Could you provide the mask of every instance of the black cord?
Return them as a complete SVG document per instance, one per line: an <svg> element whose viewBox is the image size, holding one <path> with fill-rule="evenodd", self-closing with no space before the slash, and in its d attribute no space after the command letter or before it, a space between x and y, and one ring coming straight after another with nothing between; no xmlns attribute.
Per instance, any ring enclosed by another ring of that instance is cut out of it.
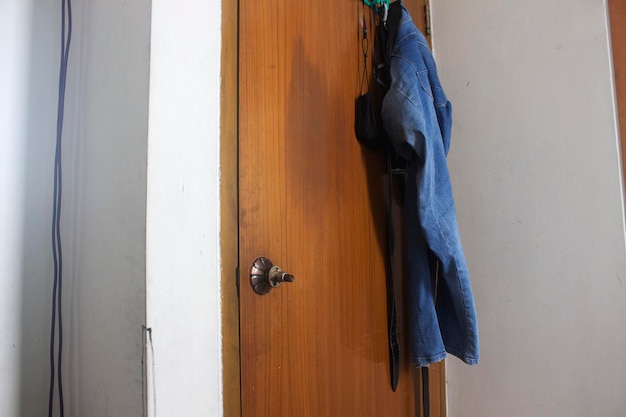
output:
<svg viewBox="0 0 626 417"><path fill-rule="evenodd" d="M363 56L363 70L360 88L360 94L363 95L363 88L364 84L367 88L367 92L369 89L369 77L367 69L367 62L369 47L368 33L367 24L365 17L364 8L364 1L362 4L362 35L361 44Z"/></svg>
<svg viewBox="0 0 626 417"><path fill-rule="evenodd" d="M61 0L62 11L61 26L61 59L59 77L56 141L54 169L53 213L52 226L52 246L54 270L52 300L50 347L50 379L48 416L52 417L53 413L55 373L57 377L60 417L64 417L64 402L62 380L62 354L63 342L62 319L62 250L60 226L62 202L62 137L67 70L71 38L72 26L71 0ZM55 364L55 335L58 328L57 353Z"/></svg>

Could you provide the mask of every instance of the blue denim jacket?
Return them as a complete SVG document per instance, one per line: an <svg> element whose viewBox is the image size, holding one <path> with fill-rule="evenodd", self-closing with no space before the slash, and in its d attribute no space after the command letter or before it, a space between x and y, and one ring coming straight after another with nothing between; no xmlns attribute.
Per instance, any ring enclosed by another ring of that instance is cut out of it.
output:
<svg viewBox="0 0 626 417"><path fill-rule="evenodd" d="M396 14L399 19L395 40L388 59L391 85L383 101L382 113L383 125L395 149L408 163L404 211L406 231L410 325L411 329L412 361L420 367L443 360L447 352L470 364L477 364L479 359L479 345L477 319L468 271L459 234L446 159L450 144L451 121L451 106L440 84L432 54L424 37L414 24L406 8L399 1L391 4L390 15Z"/></svg>

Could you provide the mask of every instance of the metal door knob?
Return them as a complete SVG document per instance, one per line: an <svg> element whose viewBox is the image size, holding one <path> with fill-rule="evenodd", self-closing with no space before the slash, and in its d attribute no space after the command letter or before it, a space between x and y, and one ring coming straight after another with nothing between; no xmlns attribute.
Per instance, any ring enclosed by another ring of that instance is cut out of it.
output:
<svg viewBox="0 0 626 417"><path fill-rule="evenodd" d="M274 266L268 258L264 257L258 257L252 264L250 271L250 282L254 292L260 295L264 295L270 292L271 289L279 286L283 282L294 282L294 276L284 271L278 266Z"/></svg>

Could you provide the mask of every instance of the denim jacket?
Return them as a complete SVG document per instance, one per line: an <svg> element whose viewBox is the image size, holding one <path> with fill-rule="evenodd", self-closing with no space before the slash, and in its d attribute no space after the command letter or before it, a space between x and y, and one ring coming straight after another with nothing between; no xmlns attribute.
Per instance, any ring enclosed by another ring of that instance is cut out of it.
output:
<svg viewBox="0 0 626 417"><path fill-rule="evenodd" d="M389 27L392 45L389 49L390 88L383 101L382 114L383 124L389 138L399 155L408 161L408 173L405 192L404 220L406 229L407 265L409 296L409 324L411 331L412 361L421 367L444 359L447 352L470 364L477 364L479 359L479 345L477 319L468 271L459 234L446 158L450 145L451 121L451 106L440 84L432 54L422 33L417 29L403 4L398 0L390 6L390 21L397 22L397 27Z"/></svg>

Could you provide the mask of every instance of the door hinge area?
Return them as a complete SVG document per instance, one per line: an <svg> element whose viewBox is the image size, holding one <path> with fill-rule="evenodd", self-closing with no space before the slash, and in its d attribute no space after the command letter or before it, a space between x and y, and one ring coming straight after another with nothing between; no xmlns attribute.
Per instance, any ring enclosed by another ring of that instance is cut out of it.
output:
<svg viewBox="0 0 626 417"><path fill-rule="evenodd" d="M427 2L424 6L425 26L425 35L427 36L431 35L431 24L430 11L430 7L428 3Z"/></svg>

